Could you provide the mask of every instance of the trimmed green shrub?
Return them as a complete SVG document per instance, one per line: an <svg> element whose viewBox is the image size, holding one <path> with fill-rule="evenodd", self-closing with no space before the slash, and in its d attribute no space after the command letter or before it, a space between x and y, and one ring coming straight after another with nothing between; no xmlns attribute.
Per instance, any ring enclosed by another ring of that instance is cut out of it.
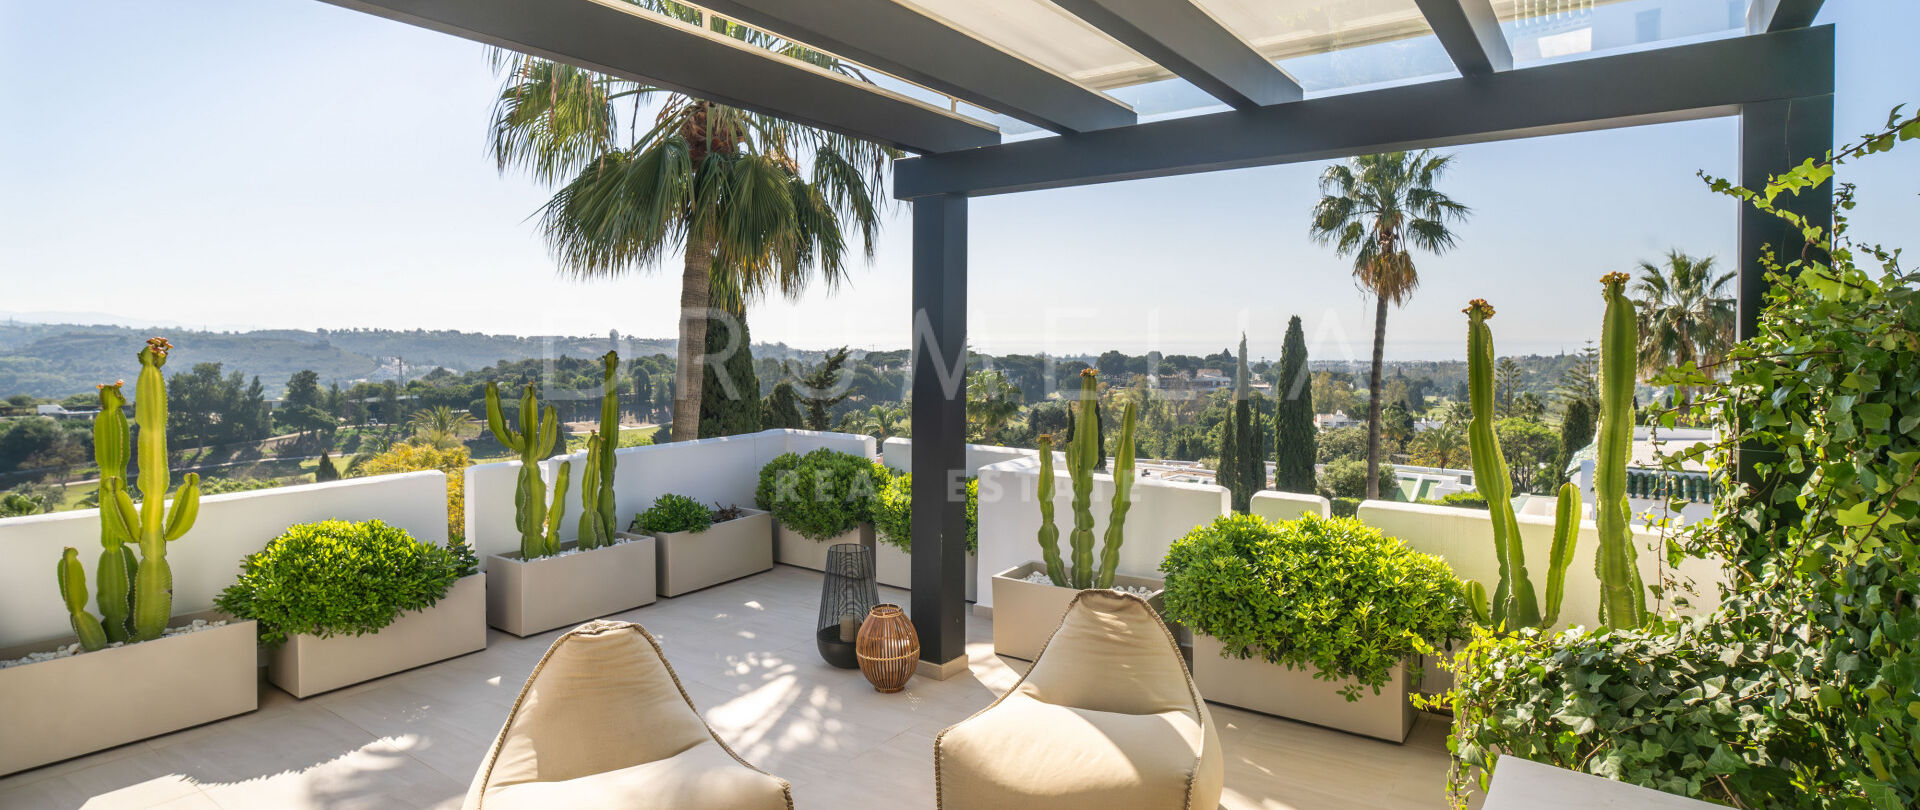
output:
<svg viewBox="0 0 1920 810"><path fill-rule="evenodd" d="M1366 462L1362 459L1336 460L1326 464L1320 475L1319 484L1323 496L1331 498L1336 497L1363 499L1366 494ZM1383 463L1379 466L1378 481L1382 500L1395 500L1400 491L1398 480L1392 465Z"/></svg>
<svg viewBox="0 0 1920 810"><path fill-rule="evenodd" d="M1161 568L1165 576L1165 604L1169 615L1181 624L1221 641L1226 655L1316 670L1316 679L1353 681L1337 690L1350 701L1360 699L1362 687L1371 687L1377 695L1400 664L1465 635L1471 614L1461 584L1442 559L1416 551L1355 519L1308 517L1276 524L1254 515L1229 515L1198 527L1174 542Z"/></svg>
<svg viewBox="0 0 1920 810"><path fill-rule="evenodd" d="M472 563L456 550L419 541L404 530L376 520L359 523L333 520L293 525L262 550L243 559L239 579L218 597L215 605L236 618L257 620L261 643L275 646L297 632L323 637L372 633L390 624L404 613L435 605Z"/></svg>
<svg viewBox="0 0 1920 810"><path fill-rule="evenodd" d="M1330 503L1330 512L1333 517L1343 517L1349 518L1357 516L1357 508L1362 499L1356 498L1334 497L1329 499Z"/></svg>
<svg viewBox="0 0 1920 810"><path fill-rule="evenodd" d="M686 532L699 533L709 529L715 520L712 510L690 497L670 493L661 495L649 509L635 516L632 526L633 531L651 534L674 532Z"/></svg>
<svg viewBox="0 0 1920 810"><path fill-rule="evenodd" d="M887 485L891 474L882 464L863 457L822 448L803 455L788 453L775 458L762 469L756 495L756 505L773 515L783 526L813 540L822 541L852 530L861 523L871 521L879 494Z"/></svg>
<svg viewBox="0 0 1920 810"><path fill-rule="evenodd" d="M904 551L911 551L911 473L898 473L892 475L887 485L881 492L874 507L873 521L879 539ZM977 554L978 544L978 478L967 478L966 483L966 498L965 509L967 529L966 545L968 554Z"/></svg>
<svg viewBox="0 0 1920 810"><path fill-rule="evenodd" d="M1438 499L1422 499L1419 503L1460 508L1468 508L1484 510L1488 509L1488 505L1484 496L1476 491L1461 492L1451 493Z"/></svg>

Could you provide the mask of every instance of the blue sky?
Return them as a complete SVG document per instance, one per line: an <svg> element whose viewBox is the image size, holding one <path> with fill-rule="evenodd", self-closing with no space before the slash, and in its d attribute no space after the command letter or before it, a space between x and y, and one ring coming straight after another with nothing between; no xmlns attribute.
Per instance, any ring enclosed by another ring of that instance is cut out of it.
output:
<svg viewBox="0 0 1920 810"><path fill-rule="evenodd" d="M103 312L123 321L225 327L456 329L507 333L671 335L678 268L589 284L560 278L529 218L549 192L519 176L500 176L484 153L486 119L496 84L480 45L308 0L105 1L92 3L0 3L0 109L9 115L0 144L0 312ZM1347 263L1305 237L1319 163L976 199L971 207L971 334L981 351L1219 350L1247 329L1255 356L1275 356L1288 315L1304 316L1317 359L1366 357L1373 309L1351 284ZM1474 296L1492 300L1501 353L1573 350L1598 332L1597 277L1675 248L1733 261L1735 206L1705 191L1693 172L1735 172L1736 122L1717 120L1464 147L1445 189L1475 210L1453 253L1419 260L1423 287L1389 319L1388 357L1434 359L1462 356L1461 305ZM908 336L910 243L905 207L893 208L875 261L855 268L850 288L756 306L751 315L755 339L804 346L904 347ZM1837 136L1843 141L1878 126L1894 103L1920 101L1918 74L1893 68L1920 27L1920 2L1831 0L1819 21L1838 24ZM1920 152L1907 150L1866 164L1848 178L1861 186L1860 234L1898 243L1920 219Z"/></svg>

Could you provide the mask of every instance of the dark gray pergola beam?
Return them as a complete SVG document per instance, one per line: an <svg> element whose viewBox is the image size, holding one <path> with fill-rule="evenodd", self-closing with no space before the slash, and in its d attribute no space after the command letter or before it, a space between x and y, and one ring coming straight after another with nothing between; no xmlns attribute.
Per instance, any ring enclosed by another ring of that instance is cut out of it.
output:
<svg viewBox="0 0 1920 810"><path fill-rule="evenodd" d="M1122 129L1017 142L956 153L896 161L894 196L906 200L933 194L984 195L1326 159L1397 150L1447 146L1731 115L1747 104L1829 94L1833 91L1834 37L1831 25L1749 36L1316 99L1245 111L1231 111L1142 124Z"/></svg>
<svg viewBox="0 0 1920 810"><path fill-rule="evenodd" d="M1304 91L1293 79L1189 0L1054 0L1057 5L1235 109L1249 109L1299 100Z"/></svg>
<svg viewBox="0 0 1920 810"><path fill-rule="evenodd" d="M590 0L324 0L335 5L573 65L914 152L927 153L968 149L1000 142L996 129L792 62L750 46L653 20Z"/></svg>
<svg viewBox="0 0 1920 810"><path fill-rule="evenodd" d="M1416 0L1421 12L1462 76L1479 76L1512 69L1513 61L1511 50L1492 8L1490 0Z"/></svg>
<svg viewBox="0 0 1920 810"><path fill-rule="evenodd" d="M791 0L703 0L704 5L720 14L828 51L968 102L1058 133L1082 132L1135 124L1138 119L1127 105L1007 53L892 0L835 0L831 2L795 2Z"/></svg>
<svg viewBox="0 0 1920 810"><path fill-rule="evenodd" d="M1748 31L1754 33L1771 32L1811 27L1825 0L1753 0L1748 10Z"/></svg>

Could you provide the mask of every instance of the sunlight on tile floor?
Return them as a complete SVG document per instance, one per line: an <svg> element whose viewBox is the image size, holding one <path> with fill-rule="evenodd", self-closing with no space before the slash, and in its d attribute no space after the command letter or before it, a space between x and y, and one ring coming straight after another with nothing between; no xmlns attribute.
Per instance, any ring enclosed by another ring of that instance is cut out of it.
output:
<svg viewBox="0 0 1920 810"><path fill-rule="evenodd" d="M493 631L485 651L300 701L263 684L260 711L0 779L0 808L115 810L222 808L457 808L475 769L534 663L561 630L521 639ZM799 809L933 807L931 746L938 731L980 710L1016 681L1025 663L992 655L990 620L968 618L970 674L943 682L916 678L898 695L877 694L856 671L834 669L819 659L811 633L820 582L815 572L780 566L769 572L615 616L643 624L658 638L697 707L743 757L790 782ZM1423 715L1407 745L1399 746L1215 705L1212 709L1228 760L1224 808L1270 810L1423 809L1445 807L1445 721ZM882 598L905 602L906 592L883 588Z"/></svg>

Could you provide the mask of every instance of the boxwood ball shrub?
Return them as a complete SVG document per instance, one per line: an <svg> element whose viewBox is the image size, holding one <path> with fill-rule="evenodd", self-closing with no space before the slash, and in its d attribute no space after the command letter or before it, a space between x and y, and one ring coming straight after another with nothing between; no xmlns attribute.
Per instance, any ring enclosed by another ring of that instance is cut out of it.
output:
<svg viewBox="0 0 1920 810"><path fill-rule="evenodd" d="M1356 681L1338 690L1349 700L1359 700L1361 687L1371 687L1377 695L1401 663L1465 635L1470 615L1462 584L1441 559L1414 550L1355 519L1311 516L1277 523L1252 515L1230 515L1200 526L1174 542L1163 564L1166 610L1176 621L1219 640L1229 657L1259 657L1273 663L1315 670L1317 679Z"/></svg>
<svg viewBox="0 0 1920 810"><path fill-rule="evenodd" d="M293 525L261 550L243 559L238 579L217 598L216 606L235 617L257 621L262 644L282 644L291 634L304 633L320 637L367 634L388 626L402 614L435 605L469 566L456 550L420 541L404 530L376 520L359 523L333 520Z"/></svg>
<svg viewBox="0 0 1920 810"><path fill-rule="evenodd" d="M783 526L810 539L821 541L843 534L873 519L874 506L890 478L889 471L881 464L865 457L822 448L803 455L788 453L775 458L762 469L756 495L756 505L773 515Z"/></svg>
<svg viewBox="0 0 1920 810"><path fill-rule="evenodd" d="M889 482L879 495L874 508L873 522L879 539L904 551L911 551L911 473L891 474ZM978 553L978 478L968 478L965 485L966 545L969 554Z"/></svg>
<svg viewBox="0 0 1920 810"><path fill-rule="evenodd" d="M636 515L633 525L638 532L649 533L688 532L701 533L713 525L713 511L691 497L671 493L661 495L648 510Z"/></svg>

